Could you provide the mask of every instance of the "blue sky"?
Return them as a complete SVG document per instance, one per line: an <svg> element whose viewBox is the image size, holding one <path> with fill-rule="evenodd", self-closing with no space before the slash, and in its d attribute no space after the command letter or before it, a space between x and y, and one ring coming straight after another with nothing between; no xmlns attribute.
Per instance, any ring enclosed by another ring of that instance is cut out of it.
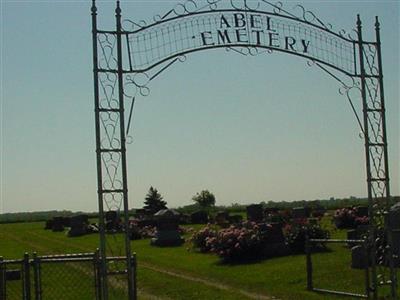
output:
<svg viewBox="0 0 400 300"><path fill-rule="evenodd" d="M216 195L217 204L246 203L275 200L325 199L331 197L366 196L366 188L363 140L359 138L359 128L346 99L337 92L340 85L316 67L309 67L304 59L280 53L255 57L246 57L221 50L199 52L188 56L186 62L174 65L151 83L151 95L137 100L132 127L134 142L128 146L128 174L130 207L141 207L150 184L159 190L171 207L190 204L193 194L207 188ZM97 210L96 187L94 113L93 99L90 1L3 1L1 5L1 195L0 212L63 209L93 211ZM399 1L289 1L284 4L289 8L300 3L336 28L353 29L357 12L362 16L365 39L374 39L374 18L377 14L381 19L384 80L386 99L391 182L392 194L400 194L399 185ZM163 13L177 1L122 1L123 16L134 20L149 19L155 14ZM101 28L114 29L114 1L99 1L98 6Z"/></svg>

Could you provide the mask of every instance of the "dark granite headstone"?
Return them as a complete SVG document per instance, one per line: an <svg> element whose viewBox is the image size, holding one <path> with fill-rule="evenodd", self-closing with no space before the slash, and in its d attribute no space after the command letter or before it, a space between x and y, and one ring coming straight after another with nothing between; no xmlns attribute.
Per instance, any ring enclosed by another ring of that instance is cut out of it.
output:
<svg viewBox="0 0 400 300"><path fill-rule="evenodd" d="M179 226L179 219L180 215L177 211L170 209L161 210L154 215L157 223L156 227L157 231L154 238L151 239L151 245L158 246L176 246L180 245L184 243L184 239L180 235L178 230Z"/></svg>
<svg viewBox="0 0 400 300"><path fill-rule="evenodd" d="M189 214L181 214L180 217L180 221L179 219L180 224L190 224L191 220L191 218Z"/></svg>
<svg viewBox="0 0 400 300"><path fill-rule="evenodd" d="M400 229L400 202L391 207L387 216L388 224L392 229Z"/></svg>
<svg viewBox="0 0 400 300"><path fill-rule="evenodd" d="M246 207L247 219L247 220L255 222L259 222L263 221L264 218L264 214L263 209L261 204L253 204Z"/></svg>
<svg viewBox="0 0 400 300"><path fill-rule="evenodd" d="M394 263L396 268L400 267L400 213L400 202L391 207L387 216L387 222L390 227L393 231L392 232L392 251L394 255Z"/></svg>
<svg viewBox="0 0 400 300"><path fill-rule="evenodd" d="M269 224L263 223L258 225L263 232L265 229L267 238L265 243L264 254L269 257L284 256L289 254L290 250L288 246L285 242L285 238L283 234L282 225L281 223L271 223Z"/></svg>
<svg viewBox="0 0 400 300"><path fill-rule="evenodd" d="M347 231L347 239L350 240L355 240L359 239L359 236L357 230L353 229ZM346 244L351 248L359 244L355 243L352 243L350 242Z"/></svg>
<svg viewBox="0 0 400 300"><path fill-rule="evenodd" d="M367 251L366 251L365 247L361 246L362 245L358 245L351 248L351 256L352 258L351 263L351 267L355 269L364 269L367 267L368 261Z"/></svg>
<svg viewBox="0 0 400 300"><path fill-rule="evenodd" d="M266 215L273 214L277 214L279 212L279 208L275 207L268 207L264 209L265 216Z"/></svg>
<svg viewBox="0 0 400 300"><path fill-rule="evenodd" d="M190 215L192 225L193 224L207 224L209 219L206 211L196 211Z"/></svg>
<svg viewBox="0 0 400 300"><path fill-rule="evenodd" d="M292 209L292 218L295 219L303 219L308 217L307 211L306 208L302 207L297 207Z"/></svg>
<svg viewBox="0 0 400 300"><path fill-rule="evenodd" d="M281 223L271 223L267 225L267 237L268 235L267 241L271 243L283 243L285 242L285 238L283 234L282 225Z"/></svg>
<svg viewBox="0 0 400 300"><path fill-rule="evenodd" d="M78 215L70 218L70 228L68 232L68 236L71 237L81 236L87 233L88 229L88 216L86 215Z"/></svg>
<svg viewBox="0 0 400 300"><path fill-rule="evenodd" d="M230 224L237 224L243 221L243 219L242 215L232 215L228 216L228 219L227 219Z"/></svg>
<svg viewBox="0 0 400 300"><path fill-rule="evenodd" d="M112 211L107 211L105 215L105 225L106 231L117 231L121 230L121 219L119 216L117 211L114 211L110 210Z"/></svg>
<svg viewBox="0 0 400 300"><path fill-rule="evenodd" d="M43 229L48 230L52 229L53 225L53 219L49 219L51 220L47 220L45 224L45 228Z"/></svg>
<svg viewBox="0 0 400 300"><path fill-rule="evenodd" d="M364 206L358 206L356 210L356 213L357 217L368 217L368 207Z"/></svg>
<svg viewBox="0 0 400 300"><path fill-rule="evenodd" d="M64 218L62 217L55 217L53 218L52 231L55 232L59 232L64 231Z"/></svg>
<svg viewBox="0 0 400 300"><path fill-rule="evenodd" d="M224 225L228 223L229 213L225 211L218 211L215 217L215 223L219 225Z"/></svg>

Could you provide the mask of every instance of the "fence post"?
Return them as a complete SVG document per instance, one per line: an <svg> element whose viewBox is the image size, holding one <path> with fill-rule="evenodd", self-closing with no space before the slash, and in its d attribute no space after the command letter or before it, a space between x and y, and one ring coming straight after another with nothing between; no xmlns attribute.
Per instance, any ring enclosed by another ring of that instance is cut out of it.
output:
<svg viewBox="0 0 400 300"><path fill-rule="evenodd" d="M3 257L0 257L0 300L5 300L6 298L6 290L5 273L4 261Z"/></svg>
<svg viewBox="0 0 400 300"><path fill-rule="evenodd" d="M137 298L137 258L136 253L133 253L132 260L133 264L132 265L133 271L132 269L133 279L133 285L134 291L133 291L134 296L134 300L138 299Z"/></svg>
<svg viewBox="0 0 400 300"><path fill-rule="evenodd" d="M306 260L307 278L307 290L311 291L313 290L312 273L312 269L311 250L311 242L310 242L308 234L306 234L305 248L306 252Z"/></svg>
<svg viewBox="0 0 400 300"><path fill-rule="evenodd" d="M93 256L94 277L94 281L95 289L96 300L102 300L102 291L103 289L101 287L101 278L100 273L101 275L100 267L101 269L100 262L99 253L99 249L96 249Z"/></svg>
<svg viewBox="0 0 400 300"><path fill-rule="evenodd" d="M23 265L23 275L24 273L23 282L23 299L26 300L31 300L30 281L30 271L29 254L27 253L24 254Z"/></svg>
<svg viewBox="0 0 400 300"><path fill-rule="evenodd" d="M35 300L41 300L41 287L40 268L40 261L38 257L36 252L34 252L33 255L33 264L34 280L35 298Z"/></svg>
<svg viewBox="0 0 400 300"><path fill-rule="evenodd" d="M371 259L371 253L370 248L368 243L368 239L365 239L363 245L365 252L366 258L365 277L365 293L367 297L367 299L371 299L371 295L370 280L369 271Z"/></svg>

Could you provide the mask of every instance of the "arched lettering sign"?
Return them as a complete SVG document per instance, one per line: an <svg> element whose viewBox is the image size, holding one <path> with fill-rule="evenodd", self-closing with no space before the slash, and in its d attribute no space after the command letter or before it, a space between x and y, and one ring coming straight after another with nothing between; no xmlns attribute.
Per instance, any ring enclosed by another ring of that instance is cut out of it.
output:
<svg viewBox="0 0 400 300"><path fill-rule="evenodd" d="M164 19L131 32L126 32L128 44L130 67L132 71L145 71L164 61L180 55L200 50L224 47L248 47L252 52L257 48L273 51L280 51L305 57L325 64L351 75L356 73L355 53L356 49L356 44L353 40L332 32L320 25L313 24L293 17L274 13L255 10L235 10L224 9L190 13Z"/></svg>

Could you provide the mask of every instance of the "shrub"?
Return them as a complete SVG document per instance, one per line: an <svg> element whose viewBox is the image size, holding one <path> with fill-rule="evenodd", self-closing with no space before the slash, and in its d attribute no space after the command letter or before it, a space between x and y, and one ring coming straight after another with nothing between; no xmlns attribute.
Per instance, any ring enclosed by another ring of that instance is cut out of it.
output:
<svg viewBox="0 0 400 300"><path fill-rule="evenodd" d="M133 224L130 224L130 239L133 240L141 239L150 238L154 237L156 232L156 228L153 226L148 226L140 227Z"/></svg>
<svg viewBox="0 0 400 300"><path fill-rule="evenodd" d="M319 224L311 224L306 220L302 220L299 222L290 224L286 224L284 228L285 239L287 244L291 250L291 251L295 253L299 253L304 252L305 248L306 236L308 235L310 239L328 239L330 236L329 231L322 229ZM324 243L320 244L313 244L316 248L320 247L324 247Z"/></svg>
<svg viewBox="0 0 400 300"><path fill-rule="evenodd" d="M191 236L190 241L194 249L197 249L202 252L207 252L211 251L211 239L215 238L217 234L216 230L212 229L210 225L207 225L207 226L197 232L196 232Z"/></svg>
<svg viewBox="0 0 400 300"><path fill-rule="evenodd" d="M245 258L256 257L261 255L264 248L267 236L267 231L262 229L259 225L254 222L244 222L236 226L232 225L228 228L220 230L215 238L210 240L211 247L211 251L215 253L222 258L226 260L237 260Z"/></svg>
<svg viewBox="0 0 400 300"><path fill-rule="evenodd" d="M357 208L353 207L354 208L345 208L337 209L334 214L333 219L333 220L335 224L338 229L350 228L354 228L358 226L359 225L365 225L369 223L369 218L365 216L361 217L360 218L357 214Z"/></svg>
<svg viewBox="0 0 400 300"><path fill-rule="evenodd" d="M266 245L268 225L264 226L260 226L254 222L250 222L246 221L218 231L214 230L209 226L208 226L192 235L191 240L193 247L198 249L202 252L213 252L225 260L235 260L259 256Z"/></svg>

